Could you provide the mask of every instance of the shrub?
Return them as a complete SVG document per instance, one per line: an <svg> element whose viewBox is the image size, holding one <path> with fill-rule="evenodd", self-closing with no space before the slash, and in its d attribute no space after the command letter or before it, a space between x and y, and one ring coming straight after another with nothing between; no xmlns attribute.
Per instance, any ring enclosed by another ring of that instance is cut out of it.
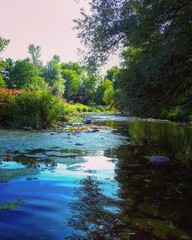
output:
<svg viewBox="0 0 192 240"><path fill-rule="evenodd" d="M61 99L54 96L49 92L45 90L25 90L27 91L23 91L21 95L15 99L15 101L13 105L13 124L18 128L25 126L31 127L36 129L40 129L49 127L50 125L54 124L63 117L64 111L64 107L63 102Z"/></svg>
<svg viewBox="0 0 192 240"><path fill-rule="evenodd" d="M11 90L4 88L0 88L0 120L3 125L7 123L8 120L9 122L12 117L12 107L16 97L17 96L21 94L21 91L15 90Z"/></svg>
<svg viewBox="0 0 192 240"><path fill-rule="evenodd" d="M25 126L34 128L39 129L46 128L60 120L64 119L65 110L64 101L57 97L52 95L49 91L45 90L25 90L21 91L4 89L0 89L0 119L3 124L6 124L16 128L21 128Z"/></svg>

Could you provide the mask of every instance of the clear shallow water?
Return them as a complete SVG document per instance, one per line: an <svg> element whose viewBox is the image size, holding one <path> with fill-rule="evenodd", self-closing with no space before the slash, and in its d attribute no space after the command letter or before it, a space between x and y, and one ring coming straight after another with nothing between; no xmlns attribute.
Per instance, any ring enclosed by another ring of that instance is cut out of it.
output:
<svg viewBox="0 0 192 240"><path fill-rule="evenodd" d="M191 176L192 146L192 128L163 122L141 121L134 119L112 115L96 115L91 116L97 125L108 125L111 129L91 133L86 131L32 132L0 130L0 176L2 169L38 169L38 173L34 175L24 175L9 181L0 183L0 204L21 199L22 204L11 210L0 210L0 239L28 239L33 240L46 239L50 240L71 239L183 239L191 239L192 219L191 201L192 199ZM148 158L153 155L163 155L170 158L170 164L163 166L155 166L150 163Z"/></svg>

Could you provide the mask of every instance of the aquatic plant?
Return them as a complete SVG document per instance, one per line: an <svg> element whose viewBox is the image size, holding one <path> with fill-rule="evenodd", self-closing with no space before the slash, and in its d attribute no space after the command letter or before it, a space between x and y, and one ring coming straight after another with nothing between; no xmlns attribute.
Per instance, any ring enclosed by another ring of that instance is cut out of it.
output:
<svg viewBox="0 0 192 240"><path fill-rule="evenodd" d="M23 201L21 200L16 200L18 201L9 202L2 204L0 204L0 210L10 210L16 208L18 206L22 205L23 203Z"/></svg>

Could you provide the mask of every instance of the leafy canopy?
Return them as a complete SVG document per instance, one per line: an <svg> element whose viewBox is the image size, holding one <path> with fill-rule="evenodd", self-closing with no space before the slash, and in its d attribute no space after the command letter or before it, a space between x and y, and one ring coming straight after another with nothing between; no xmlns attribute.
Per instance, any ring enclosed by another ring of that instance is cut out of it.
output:
<svg viewBox="0 0 192 240"><path fill-rule="evenodd" d="M192 98L192 30L192 1L190 0L141 0L92 0L90 4L90 9L91 13L87 14L82 10L80 19L75 20L78 31L78 36L87 47L86 60L88 64L98 66L104 63L112 52L121 46L123 47L122 55L124 59L124 63L122 71L120 88L121 92L124 96L124 108L138 115L158 115L161 109L172 106L188 104Z"/></svg>

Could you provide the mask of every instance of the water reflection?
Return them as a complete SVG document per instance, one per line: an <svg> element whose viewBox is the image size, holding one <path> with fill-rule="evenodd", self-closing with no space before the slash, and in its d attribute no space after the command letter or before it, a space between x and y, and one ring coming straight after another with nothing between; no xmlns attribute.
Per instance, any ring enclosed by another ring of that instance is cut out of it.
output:
<svg viewBox="0 0 192 240"><path fill-rule="evenodd" d="M116 166L116 180L120 183L119 192L119 197L123 200L121 221L125 224L129 226L129 230L135 234L130 235L130 239L180 239L180 237L190 239L192 224L192 215L190 210L190 203L192 199L192 188L191 184L192 178L192 147L191 143L192 133L192 129L185 126L179 126L169 123L132 122L127 124L127 132L129 136L131 144L128 146L123 145L113 151L110 156L114 155L119 159ZM147 157L153 155L164 155L171 158L171 165L157 167L150 164ZM113 123L113 127L118 127L118 123ZM122 129L117 128L119 132Z"/></svg>
<svg viewBox="0 0 192 240"><path fill-rule="evenodd" d="M117 148L109 149L104 152L104 156L114 159L115 169L115 180L118 185L117 196L108 198L103 194L104 182L95 177L91 176L84 178L81 182L81 186L76 193L78 200L69 206L73 216L68 222L71 227L78 229L82 231L82 235L69 237L69 239L125 239L138 240L171 239L192 239L192 215L190 209L192 198L192 188L191 184L192 180L192 148L191 144L192 136L192 128L185 126L180 126L170 123L143 122L141 121L133 122L129 122L109 121L98 124L106 124L114 129L114 134L121 134L129 137L129 144L123 144ZM171 159L170 164L163 166L154 166L149 161L149 156L154 155L162 155L167 156ZM106 211L106 209L111 209L111 211Z"/></svg>
<svg viewBox="0 0 192 240"><path fill-rule="evenodd" d="M75 193L79 200L70 205L72 216L68 221L69 225L74 228L82 231L83 235L83 239L116 239L121 232L118 233L117 228L118 224L118 220L120 200L113 197L106 196L103 192L103 182L99 181L96 177L92 176L88 176L80 182L81 186ZM65 239L77 238L78 240L80 236L72 236Z"/></svg>
<svg viewBox="0 0 192 240"><path fill-rule="evenodd" d="M191 239L192 233L192 215L191 211L192 191L192 144L192 128L169 123L164 123L137 121L125 118L119 120L116 115L111 121L109 116L107 121L100 120L95 124L108 125L113 130L101 131L87 135L84 131L70 138L70 142L64 133L42 136L38 133L31 133L26 136L22 132L21 139L17 140L20 133L11 133L10 141L14 149L4 143L5 137L0 139L1 154L0 159L2 168L13 168L13 164L19 163L17 167L37 168L41 172L34 181L25 181L25 178L0 184L2 194L1 201L13 200L21 198L25 200L25 204L18 210L1 213L2 218L7 220L0 223L1 228L0 235L5 239L38 239L61 240L65 239L114 240L136 240ZM155 166L150 163L148 158L153 155L163 155L170 158L170 164L163 166ZM32 143L40 141L38 148L33 147ZM15 230L9 231L10 226L15 226ZM23 227L24 221L28 226ZM30 236L25 235L30 231ZM20 141L18 147L16 141ZM51 235L47 232L51 229ZM30 140L26 144L26 139Z"/></svg>

